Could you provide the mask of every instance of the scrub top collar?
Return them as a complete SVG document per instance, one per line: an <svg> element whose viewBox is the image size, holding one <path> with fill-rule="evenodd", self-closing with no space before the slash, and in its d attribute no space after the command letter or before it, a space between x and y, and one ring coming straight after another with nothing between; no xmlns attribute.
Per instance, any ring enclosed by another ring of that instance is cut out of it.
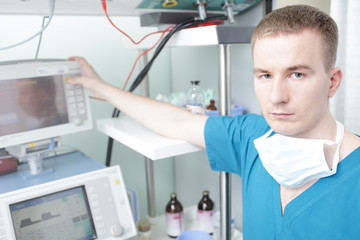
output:
<svg viewBox="0 0 360 240"><path fill-rule="evenodd" d="M281 226L278 232L280 234L284 229L290 225L293 220L298 216L309 208L327 194L332 191L335 186L340 184L348 178L360 170L360 165L353 162L360 160L357 158L351 157L351 155L356 154L360 151L360 146L351 153L347 156L339 163L337 173L331 176L322 178L317 181L307 189L287 204L284 210L284 213L282 214L281 206L280 191L280 186L274 179L273 184L274 213L277 226Z"/></svg>

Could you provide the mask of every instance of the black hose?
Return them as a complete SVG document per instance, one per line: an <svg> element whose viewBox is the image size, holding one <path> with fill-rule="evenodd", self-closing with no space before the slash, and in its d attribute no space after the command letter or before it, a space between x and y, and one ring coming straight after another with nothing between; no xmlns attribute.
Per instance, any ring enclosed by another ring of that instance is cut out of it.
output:
<svg viewBox="0 0 360 240"><path fill-rule="evenodd" d="M128 92L133 92L140 84L148 73L153 63L171 37L177 32L183 29L199 24L214 20L226 20L228 16L222 15L210 17L204 20L197 20L194 18L190 18L183 21L176 25L164 38L159 44L156 49L151 59L141 71L136 78L130 87ZM113 143L114 143L113 138L109 137L108 140L106 160L105 164L108 168L111 164L111 159L112 155ZM112 118L118 117L121 111L116 108L114 108Z"/></svg>

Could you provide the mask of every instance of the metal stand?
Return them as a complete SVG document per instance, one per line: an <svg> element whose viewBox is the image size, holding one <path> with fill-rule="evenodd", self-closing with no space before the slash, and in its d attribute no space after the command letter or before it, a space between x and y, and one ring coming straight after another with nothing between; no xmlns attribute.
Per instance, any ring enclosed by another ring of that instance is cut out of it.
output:
<svg viewBox="0 0 360 240"><path fill-rule="evenodd" d="M147 187L148 207L148 213L149 217L155 217L156 215L155 195L154 180L154 176L153 171L154 173L153 165L153 161L150 159L146 157L145 156L146 171Z"/></svg>
<svg viewBox="0 0 360 240"><path fill-rule="evenodd" d="M231 92L230 61L230 44L220 44L219 47L219 115L226 115L231 116ZM226 172L220 172L220 240L230 240L231 238L231 179L231 174Z"/></svg>
<svg viewBox="0 0 360 240"><path fill-rule="evenodd" d="M50 174L54 172L54 168L46 168L44 165L43 155L46 151L41 151L37 153L28 154L27 156L22 157L23 161L25 158L28 165L28 171L19 171L19 175L25 180L29 180L33 178L37 178Z"/></svg>
<svg viewBox="0 0 360 240"><path fill-rule="evenodd" d="M30 174L35 175L39 174L44 171L43 157L40 152L37 154L32 154L28 156L27 160L29 168Z"/></svg>
<svg viewBox="0 0 360 240"><path fill-rule="evenodd" d="M146 177L147 190L148 206L148 213L149 217L155 217L156 215L155 194L154 174L153 161L149 158L145 157ZM148 97L149 97L149 81L148 76L145 76L144 80L142 82L141 86L142 95ZM139 65L142 70L146 65L148 63L147 54L144 54L140 59ZM143 53L144 50L139 51Z"/></svg>

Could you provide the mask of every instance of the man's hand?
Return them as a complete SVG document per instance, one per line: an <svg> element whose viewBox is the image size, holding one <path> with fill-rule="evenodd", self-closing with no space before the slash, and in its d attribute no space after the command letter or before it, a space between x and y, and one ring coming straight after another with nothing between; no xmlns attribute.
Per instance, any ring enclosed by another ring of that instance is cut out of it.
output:
<svg viewBox="0 0 360 240"><path fill-rule="evenodd" d="M106 99L103 89L106 85L108 85L97 73L91 65L82 57L71 57L67 59L70 61L75 61L79 62L82 68L82 76L80 77L72 77L67 80L71 84L78 84L91 91L94 97L102 99Z"/></svg>

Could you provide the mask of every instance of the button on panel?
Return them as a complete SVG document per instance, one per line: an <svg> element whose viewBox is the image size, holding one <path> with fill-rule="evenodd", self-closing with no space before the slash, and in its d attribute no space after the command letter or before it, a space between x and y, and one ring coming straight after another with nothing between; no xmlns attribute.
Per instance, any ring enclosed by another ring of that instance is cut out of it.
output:
<svg viewBox="0 0 360 240"><path fill-rule="evenodd" d="M74 89L73 85L69 84L66 84L65 86L66 90L70 90Z"/></svg>
<svg viewBox="0 0 360 240"><path fill-rule="evenodd" d="M67 96L71 97L69 96L74 96L74 91L72 90L68 90L67 95Z"/></svg>
<svg viewBox="0 0 360 240"><path fill-rule="evenodd" d="M80 114L78 115L85 115L86 114L86 110L84 109L79 109L78 113Z"/></svg>
<svg viewBox="0 0 360 240"><path fill-rule="evenodd" d="M82 125L82 124L86 119L87 121L87 112L85 100L85 95L83 87L80 85L73 85L66 83L65 84L66 94L69 120L76 125Z"/></svg>

